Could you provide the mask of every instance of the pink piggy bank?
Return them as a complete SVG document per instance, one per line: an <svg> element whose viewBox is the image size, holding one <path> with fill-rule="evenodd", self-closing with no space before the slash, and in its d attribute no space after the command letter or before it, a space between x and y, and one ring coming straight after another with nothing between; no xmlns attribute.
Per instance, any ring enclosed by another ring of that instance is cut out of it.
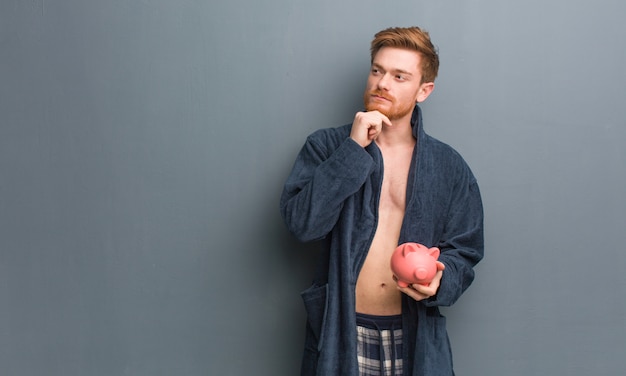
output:
<svg viewBox="0 0 626 376"><path fill-rule="evenodd" d="M437 266L436 262L441 251L436 247L430 248L418 243L405 243L398 246L392 255L391 260L391 270L397 278L399 287L406 287L411 284L417 284L428 285L434 277L437 271Z"/></svg>

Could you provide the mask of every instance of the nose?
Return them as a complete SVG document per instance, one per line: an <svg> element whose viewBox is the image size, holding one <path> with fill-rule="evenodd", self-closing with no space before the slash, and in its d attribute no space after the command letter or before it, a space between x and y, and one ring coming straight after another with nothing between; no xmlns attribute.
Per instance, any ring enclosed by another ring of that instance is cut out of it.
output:
<svg viewBox="0 0 626 376"><path fill-rule="evenodd" d="M387 91L389 88L389 82L390 76L388 73L384 73L386 74L381 75L377 83L377 88L381 90Z"/></svg>

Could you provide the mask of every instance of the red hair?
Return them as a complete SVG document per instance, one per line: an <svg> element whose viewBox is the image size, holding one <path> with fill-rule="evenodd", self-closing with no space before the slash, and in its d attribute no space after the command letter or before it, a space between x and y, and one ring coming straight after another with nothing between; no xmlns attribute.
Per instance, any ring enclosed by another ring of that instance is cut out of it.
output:
<svg viewBox="0 0 626 376"><path fill-rule="evenodd" d="M406 49L418 52L422 57L420 67L422 78L422 83L427 82L434 82L438 72L439 64L439 59L437 50L432 43L428 32L417 27L409 27L405 28L396 27L383 30L377 33L371 43L371 61L373 62L374 58L380 49L384 47L390 47Z"/></svg>

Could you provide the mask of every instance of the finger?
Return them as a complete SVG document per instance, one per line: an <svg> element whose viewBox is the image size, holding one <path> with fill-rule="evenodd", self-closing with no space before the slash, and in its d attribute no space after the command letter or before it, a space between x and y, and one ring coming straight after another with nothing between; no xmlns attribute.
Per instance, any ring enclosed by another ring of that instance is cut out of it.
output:
<svg viewBox="0 0 626 376"><path fill-rule="evenodd" d="M381 113L381 117L382 123L383 124L387 126L391 126L393 125L389 118L385 115Z"/></svg>
<svg viewBox="0 0 626 376"><path fill-rule="evenodd" d="M380 122L381 126L382 125L392 126L393 125L389 118L378 110L376 110L369 112L369 113L376 116L377 122Z"/></svg>
<svg viewBox="0 0 626 376"><path fill-rule="evenodd" d="M368 138L369 140L373 140L377 138L377 137L380 132L373 128L370 128L368 131Z"/></svg>
<svg viewBox="0 0 626 376"><path fill-rule="evenodd" d="M413 284L412 283L411 288L420 294L427 297L434 295L433 289L429 286L425 286L420 284Z"/></svg>
<svg viewBox="0 0 626 376"><path fill-rule="evenodd" d="M368 129L368 136L372 139L376 138L381 132L382 130L382 125L380 122L376 121L371 123Z"/></svg>
<svg viewBox="0 0 626 376"><path fill-rule="evenodd" d="M436 262L437 270L440 271L446 270L445 269L445 264L441 263L443 262L437 261Z"/></svg>
<svg viewBox="0 0 626 376"><path fill-rule="evenodd" d="M399 290L413 299L417 301L428 299L429 297L428 295L421 293L410 287L404 288L398 287Z"/></svg>
<svg viewBox="0 0 626 376"><path fill-rule="evenodd" d="M427 295L432 296L436 295L438 290L440 286L441 280L443 273L442 271L438 271L435 276L432 280L428 285L414 284L411 286L419 292Z"/></svg>

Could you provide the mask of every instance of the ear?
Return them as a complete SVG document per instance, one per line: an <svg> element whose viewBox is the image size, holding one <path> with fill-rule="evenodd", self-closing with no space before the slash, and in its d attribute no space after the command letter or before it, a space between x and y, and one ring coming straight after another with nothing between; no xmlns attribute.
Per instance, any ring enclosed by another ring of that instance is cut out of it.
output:
<svg viewBox="0 0 626 376"><path fill-rule="evenodd" d="M431 93L434 89L434 82L429 82L425 83L422 83L419 88L418 91L416 98L416 103L419 103L425 101L426 99Z"/></svg>
<svg viewBox="0 0 626 376"><path fill-rule="evenodd" d="M401 245L402 249L402 255L406 257L407 254L412 252L416 252L417 250L417 246L413 243L405 243Z"/></svg>
<svg viewBox="0 0 626 376"><path fill-rule="evenodd" d="M439 248L435 247L429 249L429 253L433 258L438 259L440 252Z"/></svg>

